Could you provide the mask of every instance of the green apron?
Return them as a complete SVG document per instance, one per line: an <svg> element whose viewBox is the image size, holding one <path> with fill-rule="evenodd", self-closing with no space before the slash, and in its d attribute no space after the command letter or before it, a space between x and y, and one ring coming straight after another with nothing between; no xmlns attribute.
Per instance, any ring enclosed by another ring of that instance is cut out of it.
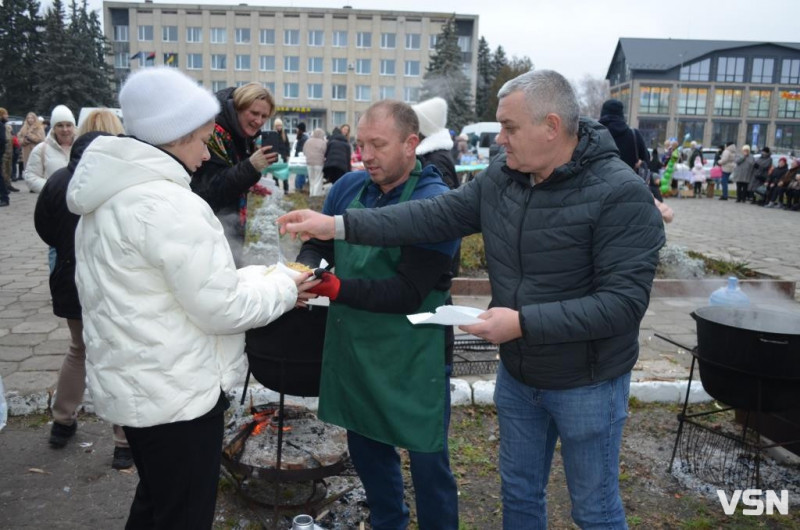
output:
<svg viewBox="0 0 800 530"><path fill-rule="evenodd" d="M328 313L321 379L318 416L322 420L346 428L373 440L419 452L438 452L444 448L444 406L445 402L444 327L432 325L413 326L404 315L365 311L332 302ZM377 247L349 244L338 239L335 243L335 274L342 279L385 279L395 276L401 253L400 247ZM418 312L432 311L445 302L449 292L433 290L425 299ZM416 187L420 172L417 168L406 183L399 202L407 201ZM370 181L368 179L348 208L363 208L360 199Z"/></svg>

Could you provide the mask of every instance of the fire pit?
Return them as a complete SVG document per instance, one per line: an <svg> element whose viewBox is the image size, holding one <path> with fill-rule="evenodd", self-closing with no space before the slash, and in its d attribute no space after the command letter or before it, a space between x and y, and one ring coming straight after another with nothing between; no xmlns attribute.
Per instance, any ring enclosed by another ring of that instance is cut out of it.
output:
<svg viewBox="0 0 800 530"><path fill-rule="evenodd" d="M271 404L251 407L249 414L235 421L226 431L223 441L222 463L234 479L241 493L251 501L268 506L305 506L325 497L324 478L338 474L344 469L347 453L346 430L322 422L310 411L302 406ZM296 483L290 487L284 487L288 483Z"/></svg>

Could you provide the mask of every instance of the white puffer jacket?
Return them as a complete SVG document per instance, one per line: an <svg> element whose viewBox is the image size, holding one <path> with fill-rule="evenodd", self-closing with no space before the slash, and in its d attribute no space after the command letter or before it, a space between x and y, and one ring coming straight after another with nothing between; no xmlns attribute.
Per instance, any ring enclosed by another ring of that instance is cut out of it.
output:
<svg viewBox="0 0 800 530"><path fill-rule="evenodd" d="M207 203L190 190L190 178L185 168L164 151L132 138L99 137L86 149L67 190L67 204L71 211L82 216L75 233L76 281L82 306L88 382L98 416L124 426L143 427L194 419L208 412L218 401L220 391L242 381L245 373L244 330L265 325L293 307L298 292L292 279L278 272L267 275L265 266L257 266L236 270L223 229Z"/></svg>
<svg viewBox="0 0 800 530"><path fill-rule="evenodd" d="M23 176L27 185L30 190L37 193L41 192L47 180L55 171L68 165L70 155L71 147L62 147L56 139L52 129L43 142L37 145L32 151L28 160Z"/></svg>

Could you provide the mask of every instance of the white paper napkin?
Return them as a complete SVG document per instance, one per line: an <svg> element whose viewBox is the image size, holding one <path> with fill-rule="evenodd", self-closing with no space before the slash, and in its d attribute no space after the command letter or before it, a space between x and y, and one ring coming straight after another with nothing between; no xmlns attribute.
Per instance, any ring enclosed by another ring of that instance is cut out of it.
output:
<svg viewBox="0 0 800 530"><path fill-rule="evenodd" d="M476 317L486 311L483 309L464 306L447 305L436 308L435 313L423 313L407 315L408 320L413 324L466 325L476 324L484 321Z"/></svg>

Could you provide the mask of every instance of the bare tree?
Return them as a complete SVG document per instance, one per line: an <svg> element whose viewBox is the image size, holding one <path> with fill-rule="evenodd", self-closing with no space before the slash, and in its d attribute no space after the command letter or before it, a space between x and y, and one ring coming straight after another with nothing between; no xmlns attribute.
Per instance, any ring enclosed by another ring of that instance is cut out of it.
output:
<svg viewBox="0 0 800 530"><path fill-rule="evenodd" d="M574 87L579 100L580 110L581 115L596 119L599 118L603 102L609 98L610 94L607 80L603 79L594 78L587 73Z"/></svg>

